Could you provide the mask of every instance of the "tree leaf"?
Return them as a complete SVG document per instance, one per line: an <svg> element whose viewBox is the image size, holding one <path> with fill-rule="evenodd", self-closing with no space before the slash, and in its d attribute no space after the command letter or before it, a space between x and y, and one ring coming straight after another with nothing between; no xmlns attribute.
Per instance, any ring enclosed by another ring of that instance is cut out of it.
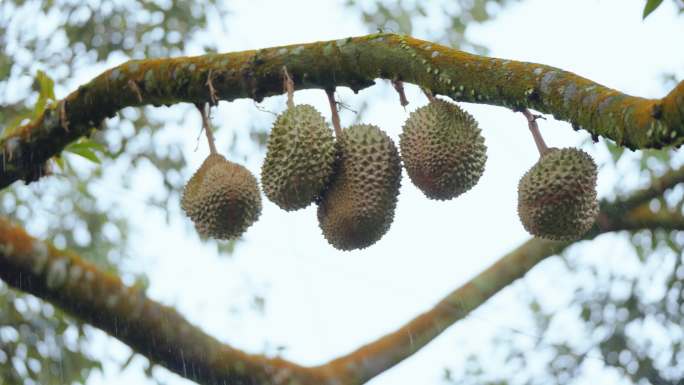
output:
<svg viewBox="0 0 684 385"><path fill-rule="evenodd" d="M87 149L100 152L106 154L107 150L105 146L100 143L91 140L86 138L82 138L76 142L69 145L64 149Z"/></svg>
<svg viewBox="0 0 684 385"><path fill-rule="evenodd" d="M625 148L617 145L614 142L606 140L605 143L608 150L609 151L614 164L616 164L622 156L624 154Z"/></svg>
<svg viewBox="0 0 684 385"><path fill-rule="evenodd" d="M101 162L99 158L95 152L87 148L65 148L65 151L67 151L83 157L95 163L100 164Z"/></svg>
<svg viewBox="0 0 684 385"><path fill-rule="evenodd" d="M654 11L662 4L663 0L648 0L644 8L642 19L644 19L647 17Z"/></svg>
<svg viewBox="0 0 684 385"><path fill-rule="evenodd" d="M40 116L44 111L49 101L55 101L56 99L54 92L54 83L53 79L48 76L44 71L38 70L36 74L35 81L39 89L39 96L34 109L33 114L34 118Z"/></svg>
<svg viewBox="0 0 684 385"><path fill-rule="evenodd" d="M101 162L96 152L107 154L106 148L101 144L91 140L87 138L82 138L79 140L71 144L64 148L65 151L73 153L81 156L95 163L101 164Z"/></svg>
<svg viewBox="0 0 684 385"><path fill-rule="evenodd" d="M54 156L53 159L56 165L63 171L65 170L65 165L64 158L60 157L62 156L56 155L58 156Z"/></svg>

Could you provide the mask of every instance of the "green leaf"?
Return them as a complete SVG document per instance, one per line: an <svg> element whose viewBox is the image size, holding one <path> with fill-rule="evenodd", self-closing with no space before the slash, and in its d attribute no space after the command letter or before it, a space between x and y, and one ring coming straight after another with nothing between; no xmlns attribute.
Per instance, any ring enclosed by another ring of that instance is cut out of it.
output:
<svg viewBox="0 0 684 385"><path fill-rule="evenodd" d="M54 92L54 83L53 79L49 77L46 73L39 69L36 74L35 81L39 88L39 97L35 107L33 113L34 118L40 116L44 111L49 101L55 101L56 99Z"/></svg>
<svg viewBox="0 0 684 385"><path fill-rule="evenodd" d="M96 163L100 164L101 162L96 153L93 151L89 149L85 148L65 148L65 151L81 156L95 163Z"/></svg>
<svg viewBox="0 0 684 385"><path fill-rule="evenodd" d="M107 155L108 152L105 146L100 143L91 140L87 138L83 137L77 141L70 144L64 148L64 151L70 152L76 154L94 162L100 164L101 162L100 158L97 154L98 152Z"/></svg>
<svg viewBox="0 0 684 385"><path fill-rule="evenodd" d="M86 149L103 153L107 153L105 146L100 143L91 140L89 139L83 138L67 146L65 149Z"/></svg>
<svg viewBox="0 0 684 385"><path fill-rule="evenodd" d="M663 1L664 0L648 0L644 8L642 19L644 19L648 16L660 6Z"/></svg>
<svg viewBox="0 0 684 385"><path fill-rule="evenodd" d="M65 165L64 158L63 158L60 156L54 156L53 158L57 166L63 171L65 170Z"/></svg>
<svg viewBox="0 0 684 385"><path fill-rule="evenodd" d="M624 153L625 149L626 148L616 145L614 142L606 140L608 141L605 141L607 149L609 151L614 164L616 164Z"/></svg>

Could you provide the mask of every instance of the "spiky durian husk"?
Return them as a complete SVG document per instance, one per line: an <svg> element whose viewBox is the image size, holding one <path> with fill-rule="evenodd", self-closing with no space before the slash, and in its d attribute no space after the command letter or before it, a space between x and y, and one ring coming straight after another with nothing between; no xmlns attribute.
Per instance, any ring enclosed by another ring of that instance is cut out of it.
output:
<svg viewBox="0 0 684 385"><path fill-rule="evenodd" d="M596 193L597 168L592 158L583 150L572 148L552 148L542 156L534 166L521 178L518 188L518 213L523 226L529 233L546 239L567 241L581 238L594 224L598 211L598 205Z"/></svg>
<svg viewBox="0 0 684 385"><path fill-rule="evenodd" d="M477 183L483 173L487 155L483 137L475 119L456 105L443 100L437 99L411 113L404 125L400 140L401 157L410 179L428 198L440 200L452 199L469 190Z"/></svg>
<svg viewBox="0 0 684 385"><path fill-rule="evenodd" d="M349 127L343 131L337 141L338 159L336 170L330 185L323 195L318 208L319 224L325 237L331 245L342 250L362 249L375 243L387 232L393 220L401 178L401 167L398 152L392 140L377 126L361 124Z"/></svg>
<svg viewBox="0 0 684 385"><path fill-rule="evenodd" d="M262 167L261 180L265 195L281 208L288 211L304 208L317 199L325 188L332 174L335 157L334 140L331 129L317 110L309 105L297 105L280 114L274 124L268 140L266 157Z"/></svg>
<svg viewBox="0 0 684 385"><path fill-rule="evenodd" d="M257 220L261 212L261 199L256 179L245 167L227 160L221 155L212 153L207 158L185 186L181 201L181 207L193 222L200 235L220 239L233 239L238 237Z"/></svg>

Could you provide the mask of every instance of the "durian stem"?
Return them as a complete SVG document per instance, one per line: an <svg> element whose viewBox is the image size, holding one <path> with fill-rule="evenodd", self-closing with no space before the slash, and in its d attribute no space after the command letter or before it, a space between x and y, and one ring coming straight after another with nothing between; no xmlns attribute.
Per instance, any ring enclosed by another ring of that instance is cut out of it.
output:
<svg viewBox="0 0 684 385"><path fill-rule="evenodd" d="M437 98L433 95L432 91L426 88L421 88L423 92L427 98L430 102L434 102L436 99Z"/></svg>
<svg viewBox="0 0 684 385"><path fill-rule="evenodd" d="M293 108L294 106L293 96L294 92L294 83L288 71L286 66L283 66L283 86L284 90L287 94L287 104L288 108Z"/></svg>
<svg viewBox="0 0 684 385"><path fill-rule="evenodd" d="M403 84L403 81L399 80L392 80L392 84L395 89L399 95L400 101L401 106L403 107L408 106L409 102L406 97Z"/></svg>
<svg viewBox="0 0 684 385"><path fill-rule="evenodd" d="M541 134L536 120L541 117L532 114L526 107L520 110L526 118L528 122L528 126L530 131L531 132L540 155L543 156L549 149L546 144Z"/></svg>
<svg viewBox="0 0 684 385"><path fill-rule="evenodd" d="M217 154L217 150L215 144L215 140L213 135L212 126L209 118L208 109L209 106L207 102L203 104L196 104L196 106L199 110L201 114L202 120L203 129L205 132L209 146L210 154Z"/></svg>
<svg viewBox="0 0 684 385"><path fill-rule="evenodd" d="M326 92L330 106L332 117L332 121L335 132L336 137L338 138L341 136L342 130L340 122L339 114L337 108L337 103L334 96L334 89L326 89Z"/></svg>

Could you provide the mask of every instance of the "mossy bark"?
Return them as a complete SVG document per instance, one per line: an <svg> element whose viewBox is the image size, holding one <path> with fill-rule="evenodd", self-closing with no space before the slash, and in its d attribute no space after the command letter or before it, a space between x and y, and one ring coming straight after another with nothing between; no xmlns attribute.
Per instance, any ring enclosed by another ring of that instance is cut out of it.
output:
<svg viewBox="0 0 684 385"><path fill-rule="evenodd" d="M374 79L383 78L408 82L460 101L489 104L517 109L532 108L569 122L576 128L583 128L596 137L603 136L631 149L681 145L684 141L684 81L663 99L647 99L626 95L569 72L545 65L473 55L430 42L399 35L380 33L365 36L231 53L161 59L133 60L106 71L67 96L56 106L47 109L42 116L0 140L0 189L19 179L29 182L43 176L45 161L59 153L69 143L82 136L124 107L147 105L170 105L181 102L200 103L248 97L258 101L265 97L282 93L282 67L286 66L298 89L309 88L332 89L336 86L347 86L356 91L374 84Z"/></svg>
<svg viewBox="0 0 684 385"><path fill-rule="evenodd" d="M48 243L31 237L23 229L0 216L0 278L12 286L49 301L74 315L114 336L151 360L184 377L202 384L220 385L227 384L290 384L290 381L273 381L277 378L297 378L301 384L319 383L307 369L283 360L247 354L222 343L200 330L171 308L158 303L148 298L138 289L125 286L118 277L103 271L72 253L58 250Z"/></svg>
<svg viewBox="0 0 684 385"><path fill-rule="evenodd" d="M218 385L232 384L335 385L360 385L392 367L419 350L448 328L547 258L558 253L570 244L533 238L500 259L484 271L448 295L431 309L418 316L404 326L348 354L317 367L304 367L282 359L249 354L222 343L191 324L174 310L150 299L137 289L125 286L118 277L102 271L72 253L58 250L46 242L35 239L18 226L0 216L0 278L11 286L52 302L68 312L119 339L154 362L201 384ZM648 205L650 200L684 181L684 166L653 181L651 185L615 202L602 202L597 224L584 239L590 239L609 231L649 229L684 230L684 216L675 211L652 212Z"/></svg>

